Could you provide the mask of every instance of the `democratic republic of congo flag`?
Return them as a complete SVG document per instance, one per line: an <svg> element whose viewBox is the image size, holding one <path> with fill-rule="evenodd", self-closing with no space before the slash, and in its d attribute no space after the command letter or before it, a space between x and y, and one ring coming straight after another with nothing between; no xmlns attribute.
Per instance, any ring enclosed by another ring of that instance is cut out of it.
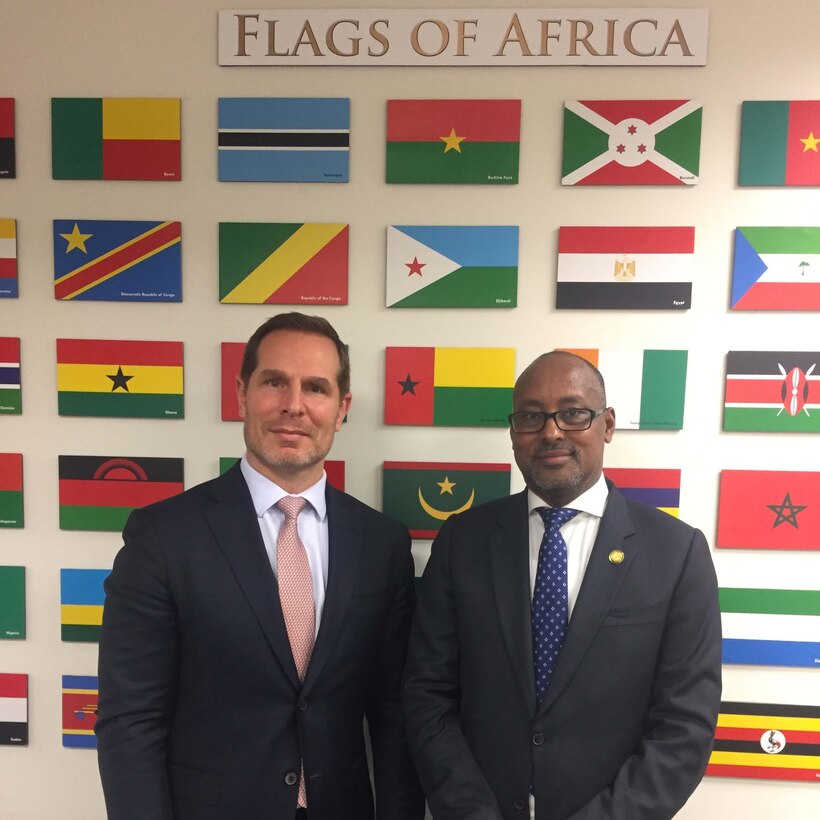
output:
<svg viewBox="0 0 820 820"><path fill-rule="evenodd" d="M61 639L65 642L99 642L105 598L104 583L110 573L109 569L60 569L61 585Z"/></svg>
<svg viewBox="0 0 820 820"><path fill-rule="evenodd" d="M62 675L62 746L70 748L97 749L97 744L94 729L97 720L99 692L97 676Z"/></svg>
<svg viewBox="0 0 820 820"><path fill-rule="evenodd" d="M15 128L14 113L15 98L0 98L0 179L16 178Z"/></svg>
<svg viewBox="0 0 820 820"><path fill-rule="evenodd" d="M0 453L0 528L22 528L24 524L23 503L23 456L19 453Z"/></svg>
<svg viewBox="0 0 820 820"><path fill-rule="evenodd" d="M20 356L20 337L0 337L0 414L22 414L22 402Z"/></svg>
<svg viewBox="0 0 820 820"><path fill-rule="evenodd" d="M0 218L0 298L17 298L19 294L17 256L16 229L16 220L11 218Z"/></svg>
<svg viewBox="0 0 820 820"><path fill-rule="evenodd" d="M17 673L0 673L0 745L28 746L28 675Z"/></svg>
<svg viewBox="0 0 820 820"><path fill-rule="evenodd" d="M679 517L681 473L680 469L642 468L622 468L606 467L603 471L606 478L613 482L621 494L654 507L675 517Z"/></svg>
<svg viewBox="0 0 820 820"><path fill-rule="evenodd" d="M183 346L182 342L76 339L57 339L58 415L71 416L132 417L145 418L184 418L183 368Z"/></svg>

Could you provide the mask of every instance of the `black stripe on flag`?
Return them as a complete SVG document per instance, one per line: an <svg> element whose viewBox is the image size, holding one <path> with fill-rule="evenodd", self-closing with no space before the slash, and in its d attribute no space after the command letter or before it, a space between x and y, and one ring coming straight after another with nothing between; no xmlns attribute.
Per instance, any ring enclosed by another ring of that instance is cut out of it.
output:
<svg viewBox="0 0 820 820"><path fill-rule="evenodd" d="M279 133L257 132L226 132L220 131L218 137L218 147L255 147L262 148L271 147L292 148L296 147L307 148L349 148L349 132L297 132Z"/></svg>
<svg viewBox="0 0 820 820"><path fill-rule="evenodd" d="M820 717L820 707L816 706L741 702L721 702L719 710L721 714L735 714L753 716L816 718Z"/></svg>
<svg viewBox="0 0 820 820"><path fill-rule="evenodd" d="M793 368L798 367L805 372L813 365L820 365L820 353L816 352L728 351L727 356L727 375L780 375L780 364L787 372ZM817 367L812 375L820 375L820 367Z"/></svg>
<svg viewBox="0 0 820 820"><path fill-rule="evenodd" d="M688 282L674 283L669 282L651 283L620 282L614 283L584 282L564 282L558 281L557 286L556 308L561 309L667 309L681 310L690 308L692 283Z"/></svg>
<svg viewBox="0 0 820 820"><path fill-rule="evenodd" d="M12 137L0 137L0 176L7 178L16 178L15 148L15 139Z"/></svg>
<svg viewBox="0 0 820 820"><path fill-rule="evenodd" d="M769 757L776 757L777 755L765 752L758 741L748 741L725 739L716 739L714 742L713 751L718 752L751 753L759 754ZM786 743L782 753L793 755L803 755L810 756L817 755L820 748L820 744L802 743L792 743L788 741L788 734L784 732L786 739Z"/></svg>
<svg viewBox="0 0 820 820"><path fill-rule="evenodd" d="M0 745L28 745L28 723L10 722L0 722Z"/></svg>
<svg viewBox="0 0 820 820"><path fill-rule="evenodd" d="M60 455L58 459L59 478L65 480L92 480L96 470L107 462L113 462L110 466L116 466L117 462L127 470L129 463L137 464L146 473L148 481L167 482L183 482L184 468L183 458L162 458L142 457L136 458L124 456L82 456Z"/></svg>

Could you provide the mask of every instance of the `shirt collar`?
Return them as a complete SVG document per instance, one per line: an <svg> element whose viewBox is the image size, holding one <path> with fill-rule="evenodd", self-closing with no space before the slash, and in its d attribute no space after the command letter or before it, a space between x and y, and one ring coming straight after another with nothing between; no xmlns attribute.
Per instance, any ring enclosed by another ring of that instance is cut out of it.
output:
<svg viewBox="0 0 820 820"><path fill-rule="evenodd" d="M609 491L603 473L595 484L567 505L569 507L592 515L601 518L605 508ZM527 492L528 510L530 514L543 507L550 507L543 500L528 489Z"/></svg>
<svg viewBox="0 0 820 820"><path fill-rule="evenodd" d="M261 518L271 506L275 505L280 499L290 494L262 474L249 464L245 455L240 462L240 469L248 487L257 516ZM315 484L296 495L304 497L314 509L319 520L324 521L327 511L325 493L327 476L323 470L321 477Z"/></svg>

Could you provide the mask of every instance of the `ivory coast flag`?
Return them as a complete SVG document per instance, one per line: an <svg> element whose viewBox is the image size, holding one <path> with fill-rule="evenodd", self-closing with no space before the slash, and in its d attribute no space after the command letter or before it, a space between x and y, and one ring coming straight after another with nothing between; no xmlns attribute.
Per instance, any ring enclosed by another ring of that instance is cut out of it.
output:
<svg viewBox="0 0 820 820"><path fill-rule="evenodd" d="M675 517L679 517L681 473L680 469L640 468L622 468L606 467L603 471L606 478L613 482L621 494L654 507Z"/></svg>
<svg viewBox="0 0 820 820"><path fill-rule="evenodd" d="M184 418L183 371L183 344L179 342L153 341L120 341L84 339L57 339L58 415L157 418Z"/></svg>
<svg viewBox="0 0 820 820"><path fill-rule="evenodd" d="M23 456L19 453L0 453L0 528L20 528L24 527L23 502Z"/></svg>
<svg viewBox="0 0 820 820"><path fill-rule="evenodd" d="M109 569L60 569L61 593L61 639L65 642L98 642L101 629L105 597L104 582L110 573Z"/></svg>
<svg viewBox="0 0 820 820"><path fill-rule="evenodd" d="M11 218L0 218L0 298L17 298L19 294L18 281L16 226L16 220Z"/></svg>
<svg viewBox="0 0 820 820"><path fill-rule="evenodd" d="M62 742L64 747L95 749L97 745L94 729L97 719L99 694L97 676L62 675Z"/></svg>

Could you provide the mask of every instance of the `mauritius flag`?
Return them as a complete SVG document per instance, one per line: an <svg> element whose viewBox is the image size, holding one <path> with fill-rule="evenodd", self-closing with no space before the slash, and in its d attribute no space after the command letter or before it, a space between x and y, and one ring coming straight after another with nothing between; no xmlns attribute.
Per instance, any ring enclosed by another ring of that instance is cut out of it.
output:
<svg viewBox="0 0 820 820"><path fill-rule="evenodd" d="M0 98L0 178L16 178L15 140L14 105L14 98Z"/></svg>
<svg viewBox="0 0 820 820"><path fill-rule="evenodd" d="M681 472L679 469L644 468L620 468L606 467L603 472L606 478L613 482L622 495L652 506L675 517L679 517Z"/></svg>
<svg viewBox="0 0 820 820"><path fill-rule="evenodd" d="M0 528L22 528L24 524L23 507L23 458L21 453L0 453Z"/></svg>
<svg viewBox="0 0 820 820"><path fill-rule="evenodd" d="M61 639L65 642L97 642L100 634L105 596L104 583L111 570L95 569L60 569L61 585Z"/></svg>
<svg viewBox="0 0 820 820"><path fill-rule="evenodd" d="M0 337L0 414L20 414L22 410L20 358L20 337Z"/></svg>
<svg viewBox="0 0 820 820"><path fill-rule="evenodd" d="M28 675L17 673L0 673L0 745L17 745L24 746L28 745Z"/></svg>
<svg viewBox="0 0 820 820"><path fill-rule="evenodd" d="M96 749L97 745L94 729L97 720L99 692L97 676L62 675L62 730L63 746L73 748Z"/></svg>
<svg viewBox="0 0 820 820"><path fill-rule="evenodd" d="M0 218L0 298L17 298L19 294L18 285L17 250L16 243L16 220L9 218Z"/></svg>
<svg viewBox="0 0 820 820"><path fill-rule="evenodd" d="M429 99L425 100L387 100L387 151L386 182L391 183L438 183L517 184L518 177L521 100L456 100Z"/></svg>

